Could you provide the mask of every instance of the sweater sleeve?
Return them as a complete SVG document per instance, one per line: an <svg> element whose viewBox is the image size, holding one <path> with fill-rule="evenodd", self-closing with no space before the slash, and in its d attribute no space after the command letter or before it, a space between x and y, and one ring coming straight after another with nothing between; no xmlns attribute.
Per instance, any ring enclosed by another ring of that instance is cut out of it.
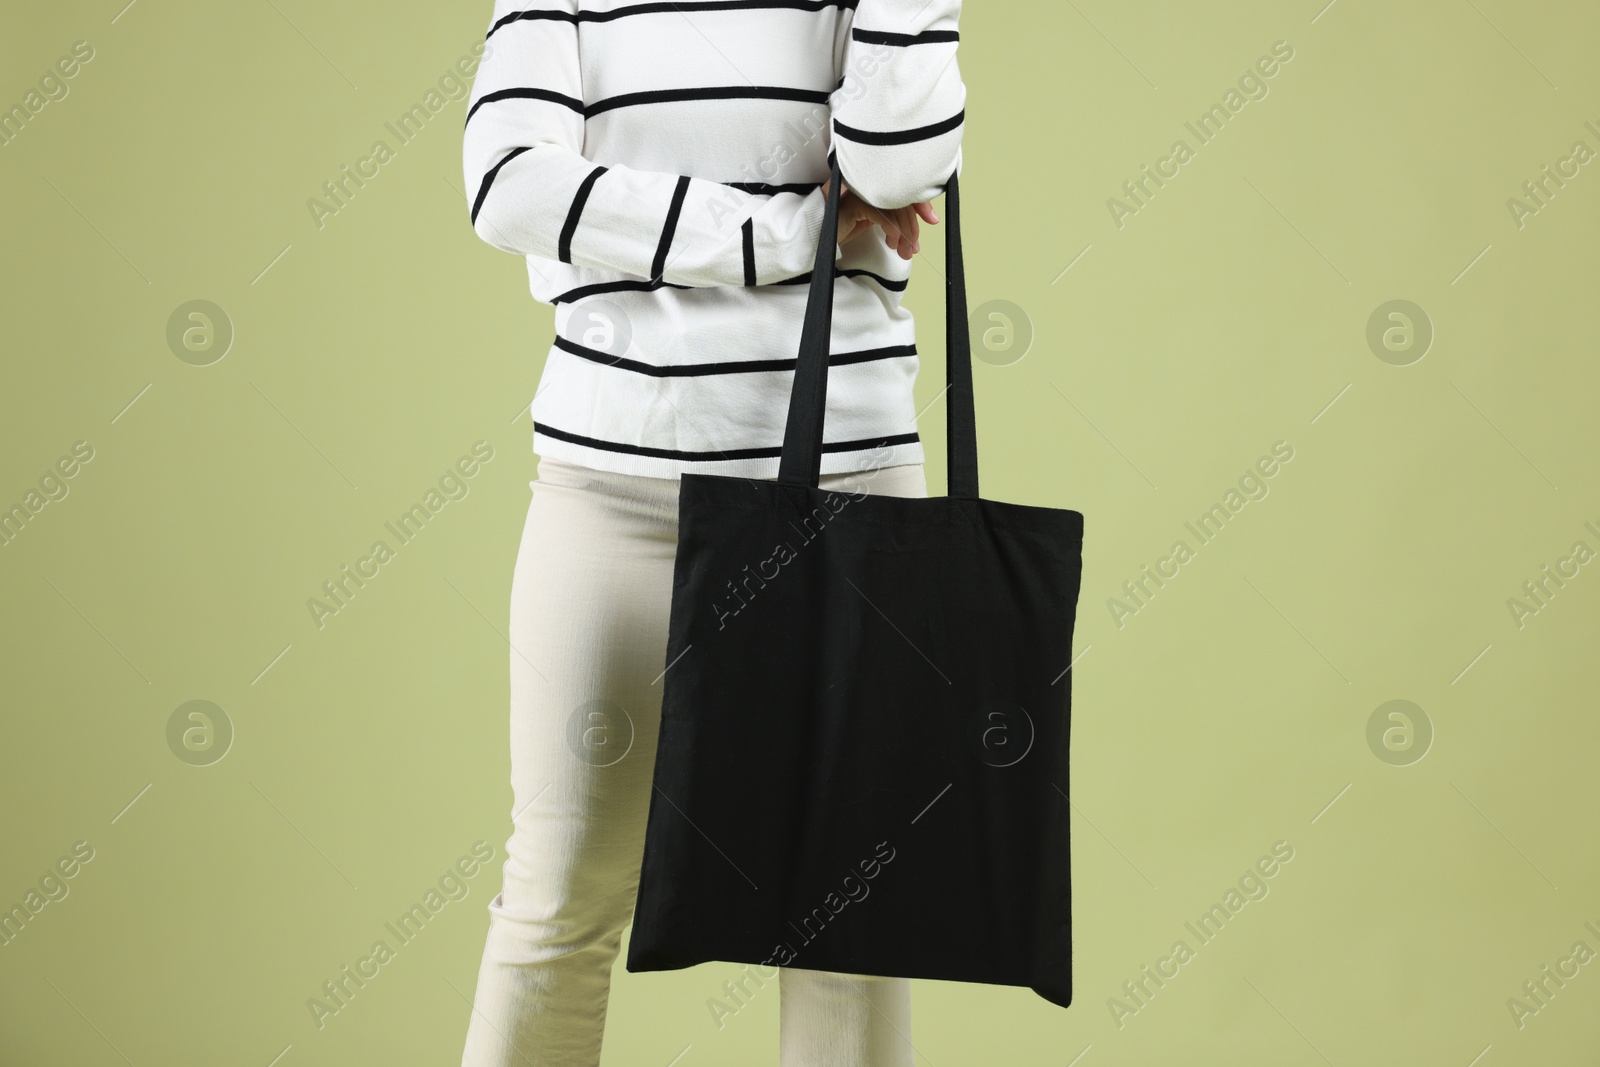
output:
<svg viewBox="0 0 1600 1067"><path fill-rule="evenodd" d="M690 176L592 162L583 155L585 104L577 41L577 0L497 0L471 92L463 141L464 176L472 226L480 238L503 251L618 272L669 284L693 286L737 286L767 284L806 273L813 268L825 205L820 191L751 194L726 183Z"/></svg>
<svg viewBox="0 0 1600 1067"><path fill-rule="evenodd" d="M959 174L966 93L956 58L960 0L859 0L846 44L844 78L831 97L833 144L846 186L871 205L895 209L939 196L951 174Z"/></svg>

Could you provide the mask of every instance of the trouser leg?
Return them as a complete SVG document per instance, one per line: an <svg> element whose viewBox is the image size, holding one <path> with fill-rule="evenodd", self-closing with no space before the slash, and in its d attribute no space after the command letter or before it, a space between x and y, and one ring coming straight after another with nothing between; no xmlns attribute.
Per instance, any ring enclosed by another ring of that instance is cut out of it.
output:
<svg viewBox="0 0 1600 1067"><path fill-rule="evenodd" d="M463 1067L595 1067L599 1062L612 967L634 906L655 752L676 530L665 484L650 501L618 500L541 460L513 578L510 631L513 822L500 892L489 904L490 924L463 1055Z"/></svg>

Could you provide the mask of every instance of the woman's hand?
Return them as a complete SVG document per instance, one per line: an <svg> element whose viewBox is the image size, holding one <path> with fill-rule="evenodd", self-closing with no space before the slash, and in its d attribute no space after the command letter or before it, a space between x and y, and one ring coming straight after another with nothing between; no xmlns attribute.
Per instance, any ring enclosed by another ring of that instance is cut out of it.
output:
<svg viewBox="0 0 1600 1067"><path fill-rule="evenodd" d="M919 217L931 224L939 224L940 218L926 201L895 209L879 209L863 201L846 186L841 189L838 224L838 243L843 244L875 225L883 230L886 244L904 259L909 259L920 250L919 235ZM821 185L822 195L827 195L832 176Z"/></svg>

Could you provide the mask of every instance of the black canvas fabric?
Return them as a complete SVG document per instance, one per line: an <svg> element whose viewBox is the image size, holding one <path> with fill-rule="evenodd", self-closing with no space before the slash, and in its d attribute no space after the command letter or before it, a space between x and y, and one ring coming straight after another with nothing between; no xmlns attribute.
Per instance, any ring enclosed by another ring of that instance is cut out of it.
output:
<svg viewBox="0 0 1600 1067"><path fill-rule="evenodd" d="M777 481L688 473L681 476L678 537L658 749L627 969L633 972L680 968L712 960L841 972L1025 986L1064 1008L1072 997L1072 921L1069 804L1070 658L1081 575L1082 513L980 498L957 178L946 184L948 497L910 498L822 491L819 480L840 172L835 158Z"/></svg>

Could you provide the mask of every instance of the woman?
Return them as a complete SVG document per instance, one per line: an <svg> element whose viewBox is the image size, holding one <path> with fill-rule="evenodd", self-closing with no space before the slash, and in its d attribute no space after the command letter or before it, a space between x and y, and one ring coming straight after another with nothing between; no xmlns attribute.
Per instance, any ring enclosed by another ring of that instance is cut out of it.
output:
<svg viewBox="0 0 1600 1067"><path fill-rule="evenodd" d="M843 173L821 488L927 496L912 390L918 367L913 317L900 306L922 222L939 222L929 203L959 169L965 93L956 62L958 0L498 0L464 128L464 168L474 230L493 247L526 256L532 296L555 306L555 339L531 407L538 470L513 577L510 636L513 827L478 981L462 1064L598 1065L612 967L634 904L651 788L675 550L678 476L687 471L775 479L795 360L834 153ZM782 1067L911 1067L908 981L789 968L778 979ZM758 978L740 996L759 995Z"/></svg>

